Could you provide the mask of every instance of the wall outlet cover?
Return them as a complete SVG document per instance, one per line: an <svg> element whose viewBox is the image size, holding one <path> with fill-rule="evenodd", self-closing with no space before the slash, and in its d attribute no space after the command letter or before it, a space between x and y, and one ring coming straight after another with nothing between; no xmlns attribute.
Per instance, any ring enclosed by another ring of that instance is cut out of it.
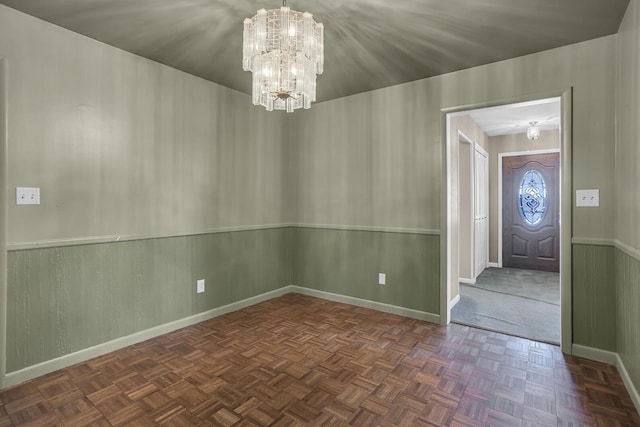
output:
<svg viewBox="0 0 640 427"><path fill-rule="evenodd" d="M16 187L16 205L40 205L40 188L34 187Z"/></svg>
<svg viewBox="0 0 640 427"><path fill-rule="evenodd" d="M386 285L386 274L384 273L379 273L379 284L382 285Z"/></svg>
<svg viewBox="0 0 640 427"><path fill-rule="evenodd" d="M203 293L205 290L205 279L198 279L197 282L197 293Z"/></svg>
<svg viewBox="0 0 640 427"><path fill-rule="evenodd" d="M599 207L599 189L589 189L587 190L576 190L576 207Z"/></svg>

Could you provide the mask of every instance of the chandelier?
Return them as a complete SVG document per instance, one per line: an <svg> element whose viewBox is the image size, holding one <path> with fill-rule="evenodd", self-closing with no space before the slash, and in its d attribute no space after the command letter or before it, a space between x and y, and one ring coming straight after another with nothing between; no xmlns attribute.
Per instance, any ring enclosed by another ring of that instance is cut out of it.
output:
<svg viewBox="0 0 640 427"><path fill-rule="evenodd" d="M530 125L527 130L527 138L530 140L536 140L540 138L540 130L537 124L539 122L533 121L529 123L531 124Z"/></svg>
<svg viewBox="0 0 640 427"><path fill-rule="evenodd" d="M263 105L267 111L284 110L291 112L300 108L308 109L316 99L316 75L322 74L324 61L323 24L314 22L312 14L294 11L285 5L287 0L283 0L283 5L280 9L258 10L256 16L244 20L243 55L243 70L252 72L252 100L254 105Z"/></svg>

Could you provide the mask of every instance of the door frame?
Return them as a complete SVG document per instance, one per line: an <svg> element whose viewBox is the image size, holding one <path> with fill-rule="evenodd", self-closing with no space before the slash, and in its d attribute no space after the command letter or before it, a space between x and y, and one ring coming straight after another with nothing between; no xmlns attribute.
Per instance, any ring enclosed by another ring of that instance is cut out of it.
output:
<svg viewBox="0 0 640 427"><path fill-rule="evenodd" d="M1 191L0 204L0 389L4 388L5 384L6 368L6 352L7 316L7 233L8 201L9 197L8 190L8 161L7 157L8 153L7 145L8 137L8 117L7 108L8 104L7 83L7 64L6 58L0 57L0 187Z"/></svg>
<svg viewBox="0 0 640 427"><path fill-rule="evenodd" d="M503 253L503 232L502 228L503 220L501 212L502 212L503 196L502 192L503 190L503 181L502 162L505 157L516 157L541 154L561 153L561 149L544 149L540 150L536 150L512 152L500 153L498 155L498 162L497 166L498 170L498 216L497 214L498 224L497 228L498 234L497 242L498 246L498 268L503 268L503 261L502 257ZM562 193L561 189L562 185L559 181L558 185L558 189L561 198Z"/></svg>
<svg viewBox="0 0 640 427"><path fill-rule="evenodd" d="M441 153L442 157L440 219L440 324L447 325L450 321L449 296L451 276L451 231L453 226L450 218L451 204L451 195L449 190L451 182L451 137L449 129L450 114L470 110L552 98L560 98L561 105L560 152L560 216L561 224L560 241L561 349L565 354L572 354L572 258L571 238L572 234L572 136L573 86L563 90L522 95L504 99L482 101L474 103L441 108Z"/></svg>
<svg viewBox="0 0 640 427"><path fill-rule="evenodd" d="M471 213L468 219L468 226L470 231L469 242L470 248L475 248L474 217L473 212L475 204L474 179L475 169L475 159L474 159L476 143L462 131L458 129L457 133L458 149L457 163L458 161L458 182L460 182L460 168L461 160L460 144L466 144L470 146L468 159L464 159L469 167L469 182L467 183L469 188L469 206ZM474 267L474 254L472 249L470 251L468 266L470 273L470 278L464 278L460 277L460 245L461 233L458 231L458 240L457 244L458 258L458 278L459 282L464 283L475 284ZM460 212L460 186L458 186L458 215ZM456 299L460 299L458 294Z"/></svg>

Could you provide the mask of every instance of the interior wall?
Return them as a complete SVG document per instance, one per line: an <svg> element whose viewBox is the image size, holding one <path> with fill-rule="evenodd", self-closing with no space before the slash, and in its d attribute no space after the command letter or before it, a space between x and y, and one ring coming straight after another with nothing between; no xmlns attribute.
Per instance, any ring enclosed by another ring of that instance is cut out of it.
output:
<svg viewBox="0 0 640 427"><path fill-rule="evenodd" d="M131 332L108 311L119 304L137 309L135 297L141 302L133 323L147 327L164 295L179 295L174 318L291 283L438 314L439 304L442 161L442 109L539 95L574 87L574 187L600 189L602 208L573 210L574 238L607 240L612 238L614 153L604 141L614 140L614 91L616 35L532 55L322 103L287 119L252 107L247 96L132 55L0 6L0 57L6 57L9 65L9 186L40 186L43 205L29 208L9 205L9 304L16 307L6 331L13 336L8 354L15 369L72 351L72 345L88 345L87 336L117 336ZM224 281L208 280L205 300L198 300L189 289L207 269L221 268ZM616 332L607 327L580 335L583 343L606 349L607 336ZM34 335L45 321L51 323L60 338L53 341L43 335L22 336L19 323L26 322ZM608 308L598 305L597 294L608 291L607 283L594 283L595 291L587 294L585 304L601 316ZM620 332L626 360L638 355L631 333ZM88 317L87 323L110 331L70 329L71 323ZM35 358L30 358L25 340L49 346ZM100 272L98 289L85 286L96 277L80 267L83 262ZM132 284L142 280L148 283L147 291L132 295ZM391 272L385 288L377 284L376 272ZM182 251L201 254L195 264L187 265ZM141 265L130 267L125 254L136 254ZM633 139L621 138L623 150L634 151ZM630 64L629 84L636 84L636 63ZM631 324L635 311L623 311L621 321ZM290 221L299 225L293 229L268 227ZM219 248L233 248L226 259L217 259ZM627 26L636 34L636 11ZM249 247L257 247L255 257L243 255ZM168 278L155 288L156 281L166 271ZM130 274L120 277L119 261ZM283 123L292 126L289 134L281 132ZM167 263L166 269L157 268L159 260ZM236 295L228 289L242 285ZM95 245L96 237L109 242ZM342 255L337 269L335 253ZM637 281L627 288L635 293ZM626 177L632 169L620 171Z"/></svg>
<svg viewBox="0 0 640 427"><path fill-rule="evenodd" d="M560 134L558 130L545 130L540 132L540 139L533 141L528 140L525 133L508 135L494 136L488 138L489 154L489 262L498 263L498 218L502 213L498 210L499 189L498 182L499 154L538 150L556 149L560 149Z"/></svg>
<svg viewBox="0 0 640 427"><path fill-rule="evenodd" d="M279 288L291 283L291 231L286 225L287 155L284 151L283 115L271 114L251 105L250 97L71 32L0 5L0 56L7 59L9 96L8 101L8 190L8 292L7 335L7 365L9 373L108 341ZM41 188L40 206L15 206L14 192L17 185ZM206 293L195 295L196 279L206 279Z"/></svg>
<svg viewBox="0 0 640 427"><path fill-rule="evenodd" d="M149 236L194 233L228 227L283 223L285 199L281 187L283 173L282 118L247 103L248 96L101 43L0 5L0 51L9 62L10 108L9 185L41 187L42 204L36 208L9 205L9 244L104 236Z"/></svg>
<svg viewBox="0 0 640 427"><path fill-rule="evenodd" d="M640 391L640 334L637 326L640 322L640 243L640 195L637 188L640 177L640 137L640 54L640 1L631 0L619 31L617 48L618 58L617 95L616 114L617 124L615 168L616 199L615 234L615 279L617 287L616 327L617 337L617 350L636 389Z"/></svg>
<svg viewBox="0 0 640 427"><path fill-rule="evenodd" d="M601 143L614 137L615 35L595 40L453 73L317 104L310 110L296 116L293 173L296 178L292 189L294 222L323 230L346 228L340 244L362 239L348 230L375 234L392 227L409 238L420 232L440 233L445 219L441 217L441 196L443 172L442 135L443 109L489 103L509 103L516 99L536 99L554 96L573 87L573 182L575 188L600 188L601 208L573 210L573 236L586 239L611 239L613 235L613 174L614 154L610 146ZM314 263L327 265L326 276L343 284L340 293L364 295L364 290L378 286L376 281L368 279L361 283L337 278L339 271L330 270L333 251L338 249L338 243L327 240L323 247L326 251L314 251L321 258L299 257L294 261L294 275ZM428 278L385 285L398 287L409 296L413 293L429 298L439 296L440 269L433 268ZM586 331L589 343L606 345L613 330ZM371 277L383 268L374 258L358 265ZM431 300L417 303L424 309L435 306ZM345 263L360 258L347 252ZM297 285L315 287L316 283L297 281ZM407 253L411 246L407 244L399 253ZM422 276L410 273L410 278ZM395 262L403 262L400 255ZM605 282L602 289L609 290Z"/></svg>

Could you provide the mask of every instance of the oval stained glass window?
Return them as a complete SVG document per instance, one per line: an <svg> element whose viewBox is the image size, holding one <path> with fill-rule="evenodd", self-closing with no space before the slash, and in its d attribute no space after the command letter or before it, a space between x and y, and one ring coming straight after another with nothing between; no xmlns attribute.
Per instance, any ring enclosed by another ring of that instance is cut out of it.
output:
<svg viewBox="0 0 640 427"><path fill-rule="evenodd" d="M542 175L536 170L528 170L524 175L521 182L519 190L519 201L520 211L527 225L534 226L541 222L545 214L547 206L547 199L546 186Z"/></svg>

